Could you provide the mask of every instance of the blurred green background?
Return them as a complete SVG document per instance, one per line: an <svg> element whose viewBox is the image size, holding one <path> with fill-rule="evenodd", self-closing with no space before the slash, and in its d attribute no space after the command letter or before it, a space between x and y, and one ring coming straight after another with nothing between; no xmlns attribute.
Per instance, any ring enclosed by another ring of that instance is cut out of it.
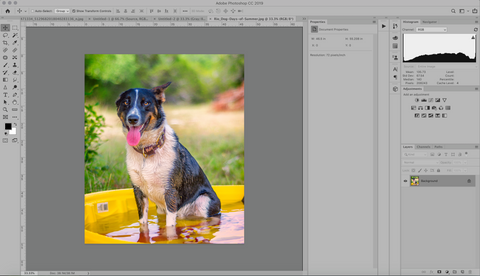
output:
<svg viewBox="0 0 480 276"><path fill-rule="evenodd" d="M85 55L85 86L87 90L95 85L99 85L94 94L87 100L93 100L102 104L109 105L117 99L119 92L134 88L151 88L170 81L172 82L168 89L168 103L203 103L212 101L217 94L231 88L240 86L244 78L244 55Z"/></svg>
<svg viewBox="0 0 480 276"><path fill-rule="evenodd" d="M244 79L244 55L85 55L85 193L122 188L131 188L131 183L125 166L126 143L121 124L116 114L115 102L120 93L131 88L151 88L171 81L172 83L165 92L166 100L164 107L168 123L176 132L180 141L192 154L204 171L212 185L244 185L244 110L216 112L212 107L212 101L223 92L241 87Z"/></svg>

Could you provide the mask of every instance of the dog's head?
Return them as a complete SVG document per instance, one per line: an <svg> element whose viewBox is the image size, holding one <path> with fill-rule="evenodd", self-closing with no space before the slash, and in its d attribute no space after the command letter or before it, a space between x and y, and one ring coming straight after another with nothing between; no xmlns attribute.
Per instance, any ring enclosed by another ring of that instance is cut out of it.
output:
<svg viewBox="0 0 480 276"><path fill-rule="evenodd" d="M139 144L143 133L157 129L161 126L165 120L165 115L162 108L162 104L165 100L164 90L172 83L168 81L168 83L149 89L138 88L130 89L120 94L120 95L116 102L118 116L122 122L123 127L126 134L127 141L130 146L135 146Z"/></svg>

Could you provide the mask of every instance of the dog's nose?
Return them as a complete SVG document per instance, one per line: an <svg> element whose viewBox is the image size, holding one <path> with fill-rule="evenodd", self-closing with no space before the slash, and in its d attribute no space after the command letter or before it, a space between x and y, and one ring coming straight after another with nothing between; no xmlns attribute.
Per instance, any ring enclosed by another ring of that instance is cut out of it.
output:
<svg viewBox="0 0 480 276"><path fill-rule="evenodd" d="M139 116L133 114L129 116L128 117L127 119L130 124L133 125L137 124L139 120Z"/></svg>

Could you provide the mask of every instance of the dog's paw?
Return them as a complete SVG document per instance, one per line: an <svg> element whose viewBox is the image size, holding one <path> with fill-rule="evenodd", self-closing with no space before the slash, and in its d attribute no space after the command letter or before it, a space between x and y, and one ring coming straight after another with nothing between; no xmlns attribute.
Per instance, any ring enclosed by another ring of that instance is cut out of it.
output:
<svg viewBox="0 0 480 276"><path fill-rule="evenodd" d="M166 226L171 226L175 227L176 225L176 213L167 213L166 220Z"/></svg>
<svg viewBox="0 0 480 276"><path fill-rule="evenodd" d="M166 229L166 236L168 240L173 240L178 238L176 231L176 228L173 226L167 226L165 227Z"/></svg>
<svg viewBox="0 0 480 276"><path fill-rule="evenodd" d="M143 233L148 233L149 231L148 224L140 223L140 232Z"/></svg>
<svg viewBox="0 0 480 276"><path fill-rule="evenodd" d="M140 224L143 225L148 225L148 219L145 215L144 217L141 217L143 218L139 220Z"/></svg>

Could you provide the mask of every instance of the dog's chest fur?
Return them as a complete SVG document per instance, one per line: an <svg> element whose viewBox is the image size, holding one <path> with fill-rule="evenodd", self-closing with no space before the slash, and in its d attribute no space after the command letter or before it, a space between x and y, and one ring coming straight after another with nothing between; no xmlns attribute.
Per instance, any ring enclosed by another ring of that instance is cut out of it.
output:
<svg viewBox="0 0 480 276"><path fill-rule="evenodd" d="M169 183L174 164L176 158L175 143L176 143L173 130L165 123L165 143L160 149L156 149L156 153L146 158L141 154L137 152L131 147L127 145L127 154L126 158L127 168L131 179L134 185L138 186L146 196L158 206L163 208L165 205L165 190Z"/></svg>

